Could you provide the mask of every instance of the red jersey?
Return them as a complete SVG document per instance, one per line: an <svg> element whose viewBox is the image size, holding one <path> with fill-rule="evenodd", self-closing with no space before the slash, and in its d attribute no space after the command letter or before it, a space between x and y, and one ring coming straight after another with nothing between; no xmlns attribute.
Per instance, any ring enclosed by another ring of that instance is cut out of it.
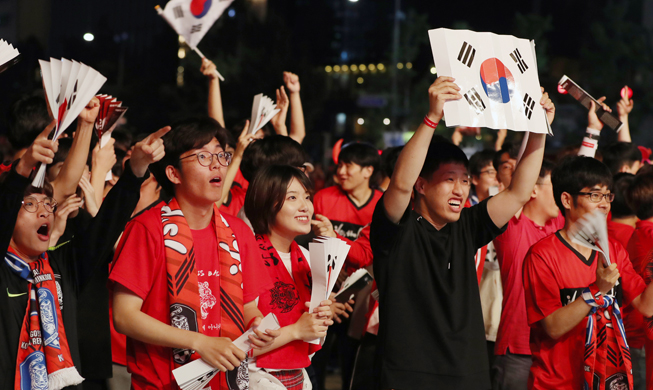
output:
<svg viewBox="0 0 653 390"><path fill-rule="evenodd" d="M478 284L480 285L483 273L485 263L488 251L488 244L477 249L474 259L476 270ZM469 208L472 207L472 203L471 203L469 196L464 205L465 208Z"/></svg>
<svg viewBox="0 0 653 390"><path fill-rule="evenodd" d="M370 197L366 203L359 207L355 205L344 190L339 186L331 186L320 191L316 194L313 201L315 214L321 214L328 218L332 223L333 227L339 238L343 239L351 245L353 241L357 239L365 227L371 223L373 212L379 199L380 199L383 193L373 189ZM360 268L358 264L370 261L368 256L371 252L371 248L369 244L369 238L367 238L357 244L364 246L361 253L366 256L367 260L361 261L351 261L348 256L346 267L349 274L356 269Z"/></svg>
<svg viewBox="0 0 653 390"><path fill-rule="evenodd" d="M528 326L526 310L522 275L524 259L529 249L537 242L563 228L565 221L564 217L560 212L557 218L550 219L544 226L540 226L531 220L522 212L519 217L514 217L509 221L506 231L493 240L501 272L503 291L503 297L501 319L497 334L495 349L495 355L505 355L508 351L514 354L531 355L529 342L530 336L530 327Z"/></svg>
<svg viewBox="0 0 653 390"><path fill-rule="evenodd" d="M630 257L631 262L635 271L643 278L646 284L650 283L651 278L646 269L649 259L649 255L653 247L653 222L645 221L637 221L635 229L626 247ZM634 348L643 348L646 340L645 323L643 315L633 308L629 307L623 310L624 314L624 324L626 331L628 343Z"/></svg>
<svg viewBox="0 0 653 390"><path fill-rule="evenodd" d="M127 225L115 255L115 265L109 277L111 281L122 285L143 299L142 312L166 324L170 324L170 310L168 301L166 261L161 218L162 203L138 216ZM132 385L133 389L158 388L177 388L171 372L173 368L172 358L172 349L144 343L127 337L127 366L132 375ZM243 274L243 297L245 303L253 301L270 287L269 279L266 273L258 272L261 260L254 237L250 229L238 218L222 214L231 227L237 240ZM203 313L207 311L208 319L216 318L213 311L220 309L220 291L218 270L206 269L205 264L214 264L209 257L217 255L217 242L214 232L204 232L213 229L211 224L207 229L192 231L196 253L196 267L199 284L210 287L202 289L200 302ZM220 327L220 323L204 322L204 326L213 330ZM214 239L208 238L211 233Z"/></svg>
<svg viewBox="0 0 653 390"><path fill-rule="evenodd" d="M625 249L628 245L629 240L635 229L635 228L629 225L616 222L612 220L607 222L608 233L609 237L610 237L621 243Z"/></svg>
<svg viewBox="0 0 653 390"><path fill-rule="evenodd" d="M227 200L223 204L220 209L221 214L227 214L232 216L236 216L243 207L246 194L246 190L241 187L235 184L230 190Z"/></svg>
<svg viewBox="0 0 653 390"><path fill-rule="evenodd" d="M584 378L585 333L587 318L584 319L571 330L557 340L550 338L543 328L541 321L559 309L577 299L582 299L582 291L596 280L596 270L598 257L594 251L589 259L585 258L561 237L559 232L540 241L531 248L524 261L523 278L528 323L531 327L531 340L532 364L528 384L528 389L562 389L575 390L582 389ZM624 248L611 238L609 251L611 261L617 263L621 275L620 282L612 291L621 307L626 306L644 291L645 287L644 281L635 272ZM607 343L616 345L615 333L609 332ZM597 315L597 321L604 322L606 316ZM602 322L597 325L606 327Z"/></svg>

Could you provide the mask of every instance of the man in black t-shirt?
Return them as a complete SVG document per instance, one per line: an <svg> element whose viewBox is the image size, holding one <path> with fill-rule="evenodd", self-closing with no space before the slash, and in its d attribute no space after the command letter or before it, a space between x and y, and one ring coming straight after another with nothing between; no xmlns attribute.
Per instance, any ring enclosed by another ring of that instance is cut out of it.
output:
<svg viewBox="0 0 653 390"><path fill-rule="evenodd" d="M376 368L380 389L489 389L490 385L481 307L474 263L475 251L501 233L502 228L529 199L538 176L544 152L545 134L531 134L523 156L507 189L471 208L464 208L470 185L466 156L458 147L446 142L431 142L437 122L442 118L444 101L461 99L460 90L451 77L439 77L429 88L430 109L428 114L399 157L388 189L376 206L371 227L371 244L374 254L374 270L379 289L380 323ZM545 93L540 104L546 109L549 122L553 120L554 106ZM411 193L415 193L414 210L410 207Z"/></svg>

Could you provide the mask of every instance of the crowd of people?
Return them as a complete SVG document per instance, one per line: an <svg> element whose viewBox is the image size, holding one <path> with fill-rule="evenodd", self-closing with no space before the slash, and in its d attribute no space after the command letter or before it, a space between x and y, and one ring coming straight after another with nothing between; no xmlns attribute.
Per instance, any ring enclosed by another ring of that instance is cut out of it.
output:
<svg viewBox="0 0 653 390"><path fill-rule="evenodd" d="M570 145L557 155L545 149L546 134L525 133L521 145L505 142L506 130L499 131L494 150L482 150L468 158L458 145L470 130L456 129L451 141L437 134L445 102L462 98L454 79L440 75L428 89L429 110L407 145L381 151L366 142L351 142L340 148L332 175L320 176L301 144L306 135L298 76L286 71L276 95L279 112L262 131L250 134L248 121L226 126L219 80L214 64L204 59L201 70L209 82L208 115L181 121L148 134L135 134L119 126L110 142L100 148L94 129L99 103L94 97L82 111L70 136L53 141L49 137L54 125L41 92L18 99L11 107L8 118L11 153L0 168L0 243L7 253L0 269L0 303L5 311L0 318L0 389L178 389L173 370L199 358L220 371L203 389L325 389L325 379L336 355L344 389L575 389L653 389L653 220L653 171L648 164L649 151L631 143L628 117L634 103L625 96L616 106L623 124L616 143L597 147L603 125L591 107L583 145ZM350 275L364 267L375 279L346 301L336 301L334 293L309 311L313 284L308 243L318 236L337 237L351 246L335 290ZM599 212L606 220L610 247L596 251L573 240L569 229L586 215ZM251 328L251 351L242 351L232 342ZM540 102L551 125L556 108L545 91ZM270 312L276 315L280 329L264 329L258 326ZM45 185L31 185L39 164L47 165Z"/></svg>

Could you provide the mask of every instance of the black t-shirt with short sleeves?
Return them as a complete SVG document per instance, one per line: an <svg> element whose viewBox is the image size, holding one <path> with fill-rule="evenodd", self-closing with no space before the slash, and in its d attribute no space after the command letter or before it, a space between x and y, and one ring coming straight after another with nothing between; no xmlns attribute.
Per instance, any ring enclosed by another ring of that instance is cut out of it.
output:
<svg viewBox="0 0 653 390"><path fill-rule="evenodd" d="M474 257L477 249L487 244L505 229L496 227L487 213L487 200L463 210L457 222L447 224L439 231L416 212L408 208L398 225L387 219L382 198L375 209L371 227L371 245L374 255L374 272L379 290L380 322L376 368L381 389L432 389L481 390L490 388L486 343Z"/></svg>

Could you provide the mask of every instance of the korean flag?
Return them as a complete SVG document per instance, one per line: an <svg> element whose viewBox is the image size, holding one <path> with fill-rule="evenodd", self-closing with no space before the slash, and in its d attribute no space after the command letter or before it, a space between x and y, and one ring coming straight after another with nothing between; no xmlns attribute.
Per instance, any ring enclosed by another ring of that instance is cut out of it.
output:
<svg viewBox="0 0 653 390"><path fill-rule="evenodd" d="M539 103L542 96L539 81L534 46L534 42L510 36L491 33L480 33L467 30L453 30L441 28L428 31L438 76L452 76L461 90L462 100L445 102L444 109L444 117L447 126L485 127L537 133L551 133L545 114Z"/></svg>
<svg viewBox="0 0 653 390"><path fill-rule="evenodd" d="M231 4L234 0L170 0L166 5L164 9L157 8L157 10L179 35L183 36L186 41L191 48L196 48L198 44L214 23Z"/></svg>

